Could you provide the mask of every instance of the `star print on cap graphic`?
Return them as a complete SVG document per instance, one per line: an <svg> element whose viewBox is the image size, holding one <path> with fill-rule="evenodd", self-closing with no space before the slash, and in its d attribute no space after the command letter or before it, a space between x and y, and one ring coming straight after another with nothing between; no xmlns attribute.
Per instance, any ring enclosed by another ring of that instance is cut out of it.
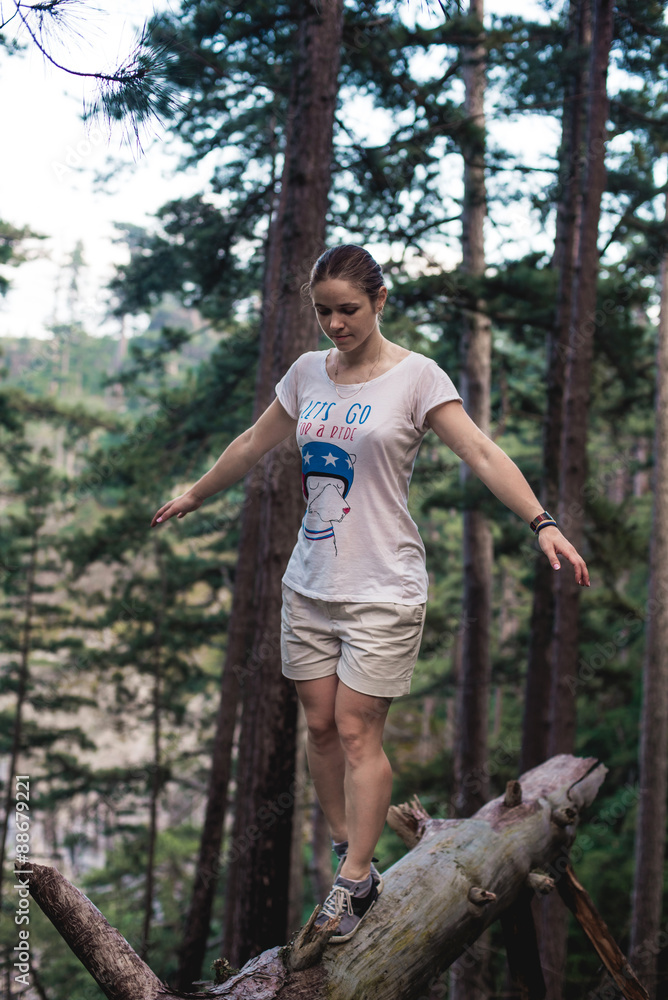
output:
<svg viewBox="0 0 668 1000"><path fill-rule="evenodd" d="M342 521L351 510L347 497L353 483L355 457L338 446L325 442L309 442L302 448L302 486L307 508L302 525L305 538L309 541L323 541L332 546L334 555L338 554L333 524Z"/></svg>

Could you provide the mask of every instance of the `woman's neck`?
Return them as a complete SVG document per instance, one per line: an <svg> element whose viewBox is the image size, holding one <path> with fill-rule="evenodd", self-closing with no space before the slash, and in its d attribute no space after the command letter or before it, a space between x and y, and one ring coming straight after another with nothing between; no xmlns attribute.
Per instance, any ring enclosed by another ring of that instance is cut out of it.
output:
<svg viewBox="0 0 668 1000"><path fill-rule="evenodd" d="M384 338L379 329L376 333L372 333L360 347L348 352L340 352L335 348L331 349L326 360L327 371L332 381L342 384L361 382L370 377L375 378L391 369L408 355L410 351Z"/></svg>
<svg viewBox="0 0 668 1000"><path fill-rule="evenodd" d="M382 335L377 326L363 343L348 352L342 352L335 348L333 355L334 364L338 366L339 371L344 372L358 369L378 362L389 343Z"/></svg>

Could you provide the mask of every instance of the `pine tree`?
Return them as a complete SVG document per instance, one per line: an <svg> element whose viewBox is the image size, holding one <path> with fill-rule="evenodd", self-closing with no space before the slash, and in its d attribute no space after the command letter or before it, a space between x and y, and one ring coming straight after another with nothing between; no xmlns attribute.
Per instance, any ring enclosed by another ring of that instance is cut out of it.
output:
<svg viewBox="0 0 668 1000"><path fill-rule="evenodd" d="M253 673L244 687L243 714L233 845L260 822L260 833L233 868L226 917L226 949L234 963L241 962L285 937L288 910L293 816L297 708L295 687L280 674L280 582L302 518L298 457L292 441L267 457L267 489L261 501L256 588L257 627L251 658ZM270 388L299 355L317 344L317 327L313 319L305 323L301 286L324 243L338 77L343 10L341 0L331 0L321 8L309 4L299 23L297 50L299 61L293 87L279 204L270 231L265 267L260 359L256 398L268 400ZM269 823L260 817L277 804ZM292 475L293 488L285 487Z"/></svg>
<svg viewBox="0 0 668 1000"><path fill-rule="evenodd" d="M547 404L544 423L541 495L548 511L558 510L563 403L566 361L574 277L582 198L582 159L581 154L587 62L585 56L591 41L591 12L589 3L572 0L569 7L568 33L565 54L565 79L562 115L562 136L559 161L558 198L556 217L555 250L551 264L558 271L558 282L554 329L549 331L547 343ZM528 770L546 759L549 733L549 710L551 663L552 624L554 611L553 571L541 552L536 559L531 635L527 673L520 772Z"/></svg>
<svg viewBox="0 0 668 1000"><path fill-rule="evenodd" d="M582 496L587 475L586 454L591 372L599 264L598 241L602 195L605 188L605 145L608 104L606 84L613 30L612 4L605 0L594 0L585 142L587 162L583 177L583 190L577 262L572 295L565 391L558 521L576 548L581 551L584 538ZM579 591L573 577L564 566L558 578L556 589L548 754L573 751L575 738L575 696L572 681L577 671ZM547 899L543 915L542 959L545 971L548 1000L558 1000L562 990L561 982L566 954L566 916L557 899Z"/></svg>
<svg viewBox="0 0 668 1000"><path fill-rule="evenodd" d="M7 737L3 750L7 755L8 767L3 789L2 825L0 829L0 860L5 860L8 834L14 813L14 778L18 771L37 768L42 776L48 773L51 760L71 746L90 750L94 745L81 728L53 723L53 713L74 712L91 702L86 695L60 692L53 683L52 656L69 645L59 637L59 628L69 609L62 602L63 594L57 573L60 568L53 528L54 520L63 514L59 499L64 482L49 466L49 453L43 448L34 460L21 453L19 464L13 467L12 489L21 500L20 506L5 512L6 520L2 530L4 600L0 649L3 655L1 679Z"/></svg>
<svg viewBox="0 0 668 1000"><path fill-rule="evenodd" d="M10 279L5 271L7 266L17 266L31 257L30 242L36 239L44 239L42 235L34 232L28 227L19 228L0 219L0 267L6 273L0 273L0 295L5 295L10 285Z"/></svg>
<svg viewBox="0 0 668 1000"><path fill-rule="evenodd" d="M458 814L466 818L478 810L489 797L489 781L485 766L488 753L489 702L491 669L490 642L492 587L492 538L489 523L475 502L463 512L463 554L464 578L462 616L474 624L464 634L457 681L458 711L458 729L455 748L455 774ZM461 48L462 72L465 88L464 110L469 123L458 138L464 165L464 194L462 210L462 272L474 280L484 278L486 263L484 239L484 221L487 213L485 148L486 134L484 107L486 84L486 54L483 30L484 0L471 0L468 15L477 24L479 33L472 43ZM461 392L467 412L486 434L490 433L491 323L483 300L478 300L464 313L465 329L462 344ZM485 962L475 964L457 962L451 970L450 989L453 1000L475 1000L484 995ZM472 486L473 476L467 465L462 462L461 479L465 491Z"/></svg>
<svg viewBox="0 0 668 1000"><path fill-rule="evenodd" d="M483 766L487 755L487 741L490 659L491 579L492 547L490 530L483 514L473 506L464 512L464 580L463 615L476 621L464 636L459 693L459 731L455 765L458 790L458 811L461 816L471 816L487 799L488 790ZM466 88L465 111L469 119L469 126L459 139L464 165L464 197L462 220L463 273L477 280L485 275L485 256L483 227L486 214L484 101L486 77L484 37L482 33L483 3L475 1L469 7L469 15L478 24L480 34L462 49L463 75ZM461 385L466 411L485 433L490 433L490 407L491 322L481 299L465 312L466 330L462 343ZM462 481L465 490L472 485L472 472L462 463Z"/></svg>
<svg viewBox="0 0 668 1000"><path fill-rule="evenodd" d="M643 672L643 701L640 728L640 756L639 763L641 787L637 825L630 956L652 1000L658 996L656 941L661 929L666 816L666 795L668 788L668 601L668 488L666 476L666 464L668 451L668 252L664 252L661 270L661 302L657 336L656 399L652 533L650 552L649 611Z"/></svg>

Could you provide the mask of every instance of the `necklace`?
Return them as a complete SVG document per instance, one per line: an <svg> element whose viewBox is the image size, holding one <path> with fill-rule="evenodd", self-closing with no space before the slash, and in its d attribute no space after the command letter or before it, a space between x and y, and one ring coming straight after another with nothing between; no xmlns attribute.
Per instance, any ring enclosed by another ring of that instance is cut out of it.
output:
<svg viewBox="0 0 668 1000"><path fill-rule="evenodd" d="M346 399L352 398L360 392L365 387L378 364L381 356L383 343L381 339L381 341L378 358L370 370L365 381L353 392L344 396L339 392L339 388L337 382L339 367L339 357L336 358L334 376L334 384L335 390L339 398Z"/></svg>

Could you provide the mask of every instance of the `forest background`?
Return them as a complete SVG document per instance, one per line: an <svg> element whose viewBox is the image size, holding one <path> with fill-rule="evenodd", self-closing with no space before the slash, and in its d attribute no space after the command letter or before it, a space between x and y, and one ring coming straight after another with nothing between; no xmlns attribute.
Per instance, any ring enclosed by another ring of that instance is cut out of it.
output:
<svg viewBox="0 0 668 1000"><path fill-rule="evenodd" d="M241 484L168 531L148 532L155 507L191 484L253 417L270 306L279 312L281 290L271 299L272 232L295 229L282 202L301 74L307 62L301 32L308 4L184 2L178 12L155 17L136 56L161 71L135 121L157 111L184 148L185 162L209 165L210 183L201 193L165 204L149 229L118 220L130 256L108 288L120 335L96 336L76 319L84 259L77 249L63 273L70 317L52 326L49 339L3 338L4 374L0 397L2 632L0 643L3 778L2 857L16 835L13 775L30 773L32 850L80 885L162 978L182 976L194 881L213 891L210 922L198 929L206 978L211 960L225 953L238 962L269 941L233 940L240 877L254 877L257 843L269 842L288 876L280 907L287 932L299 925L322 893L330 867L326 833L307 778L299 722L287 712L274 740L287 748L287 789L267 798L259 835L247 818L249 753L266 668L275 666L275 648L259 660L247 634L228 672L220 709L221 667L229 653L233 593L244 564L237 559L254 494ZM331 62L340 57L325 227L290 275L303 278L320 245L347 240L371 246L381 258L390 288L384 335L435 358L459 385L470 385L470 317L483 317L490 333L489 432L513 456L546 503L545 432L564 264L558 248L559 212L585 198L586 170L576 186L564 171L564 125L573 102L573 80L590 56L590 38L573 39L573 24L590 5L543 3L540 19L487 15L480 33L478 4L470 11L350 0ZM576 868L622 947L630 946L640 775L639 734L650 605L650 540L656 540L652 483L666 186L666 33L661 4L635 3L615 7L608 73L606 176L597 228L597 300L587 377L586 476L565 531L577 521L594 582L579 604L576 659L569 688L577 714L571 749L600 759L611 771L577 841ZM424 641L412 693L391 707L387 733L397 803L417 792L432 815L466 815L466 797L496 794L531 761L527 715L539 566L528 527L460 473L460 463L430 435L418 457L410 505L427 547L430 595ZM33 995L55 999L102 996L47 922L34 912ZM462 600L466 515L483 516L492 544L489 609L473 615ZM474 767L462 767L466 703L461 694L482 617L490 638L479 686L486 700L484 745ZM218 785L217 802L228 805L216 864L204 869L197 859L211 806L210 775L225 712L232 721L228 781ZM572 927L561 993L578 998L600 989L599 964ZM474 266L462 237L475 160L485 181L486 239L483 267ZM486 70L485 121L467 111L466 55L482 45ZM1 938L7 996L13 995L14 900L8 875L3 882ZM492 932L478 956L487 996L505 988L502 943ZM14 218L0 230L2 264L18 264L36 241ZM652 986L657 996L667 996L666 917L647 948L657 962ZM287 462L260 475L255 497L286 492ZM128 91L106 90L106 115L128 119ZM554 144L534 156L529 129L540 115ZM505 120L527 122L526 145L503 145ZM316 334L306 308L283 340ZM387 866L404 847L387 831L378 850ZM558 730L554 704L543 704L540 723ZM142 315L151 316L145 333L127 336Z"/></svg>

